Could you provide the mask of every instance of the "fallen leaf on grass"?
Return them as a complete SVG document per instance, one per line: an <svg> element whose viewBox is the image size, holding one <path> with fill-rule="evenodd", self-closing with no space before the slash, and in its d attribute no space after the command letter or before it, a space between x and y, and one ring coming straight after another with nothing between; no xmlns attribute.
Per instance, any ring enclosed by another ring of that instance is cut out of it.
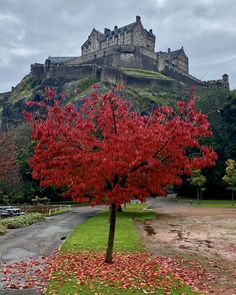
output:
<svg viewBox="0 0 236 295"><path fill-rule="evenodd" d="M208 277L209 281L215 280L210 274L195 261L192 267L184 267L184 260L167 257L155 257L146 253L115 253L112 265L104 262L104 253L94 253L84 252L82 253L70 253L64 254L56 253L50 257L43 257L19 262L4 266L1 271L4 275L2 280L5 288L30 288L34 287L38 288L42 291L46 290L48 280L53 279L59 287L68 281L74 281L75 277L78 284L82 286L87 284L91 289L95 289L94 284L96 284L96 290L101 286L112 286L117 285L121 289L125 289L129 288L142 290L144 294L154 294L157 289L162 290L163 294L171 294L172 288L182 286L176 281L176 277L196 289L208 291L208 286L202 284L202 277ZM49 293L54 295L57 290L54 290Z"/></svg>

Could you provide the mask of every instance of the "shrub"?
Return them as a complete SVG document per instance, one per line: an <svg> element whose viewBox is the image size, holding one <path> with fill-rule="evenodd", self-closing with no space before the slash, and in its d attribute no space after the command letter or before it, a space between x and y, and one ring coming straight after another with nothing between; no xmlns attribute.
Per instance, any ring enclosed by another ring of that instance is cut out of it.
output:
<svg viewBox="0 0 236 295"><path fill-rule="evenodd" d="M0 235L5 233L7 229L6 228L3 224L2 225L0 220Z"/></svg>
<svg viewBox="0 0 236 295"><path fill-rule="evenodd" d="M4 226L9 229L12 229L24 227L43 220L46 218L41 214L39 213L30 213L25 215L15 217L7 218L3 220L0 221L0 223L3 227Z"/></svg>

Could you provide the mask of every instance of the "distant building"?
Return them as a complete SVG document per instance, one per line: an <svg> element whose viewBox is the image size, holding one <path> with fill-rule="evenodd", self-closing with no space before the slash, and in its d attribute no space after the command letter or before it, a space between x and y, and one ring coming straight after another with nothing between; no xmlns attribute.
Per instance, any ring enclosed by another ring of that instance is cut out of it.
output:
<svg viewBox="0 0 236 295"><path fill-rule="evenodd" d="M82 46L81 48L82 56L86 54L100 50L104 50L109 47L113 46L126 45L132 45L146 48L154 52L155 46L155 35L153 34L151 29L148 31L145 29L143 27L140 16L136 16L136 21L132 23L122 27L115 26L113 30L105 28L103 33L99 32L94 28L88 38Z"/></svg>
<svg viewBox="0 0 236 295"><path fill-rule="evenodd" d="M103 33L93 28L88 38L81 47L81 56L77 57L50 57L46 60L44 65L36 64L31 66L32 73L45 78L52 77L53 75L72 78L79 73L83 73L87 75L95 70L87 65L96 65L101 68L105 66L115 68L118 70L122 68L134 68L154 71L162 73L175 80L182 85L189 85L200 86L210 88L222 88L229 89L229 84L228 75L224 74L221 80L202 81L189 74L189 60L183 48L171 51L170 47L166 52L160 51L155 53L155 47L156 37L153 33L152 29L147 30L143 27L140 16L136 16L135 22L122 27L114 26L113 30L105 28ZM96 68L96 75L102 75L98 68ZM118 81L119 74L117 71L116 76ZM83 69L78 67L84 65ZM85 71L85 64L87 66ZM112 75L114 76L114 70Z"/></svg>

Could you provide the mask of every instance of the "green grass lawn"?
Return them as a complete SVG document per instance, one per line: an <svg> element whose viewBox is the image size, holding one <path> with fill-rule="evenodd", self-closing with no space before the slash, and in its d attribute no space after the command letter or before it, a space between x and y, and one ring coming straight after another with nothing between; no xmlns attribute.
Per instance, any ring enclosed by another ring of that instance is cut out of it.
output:
<svg viewBox="0 0 236 295"><path fill-rule="evenodd" d="M108 212L107 210L89 219L84 223L77 226L68 237L63 244L60 250L62 254L67 255L67 253L74 255L73 253L89 253L100 253L100 254L105 252L108 235ZM91 282L88 278L83 285L76 277L76 274L71 273L69 276L60 272L54 274L52 279L50 280L47 294L50 295L85 294L131 294L153 294L150 286L143 286L141 289L129 287L127 289L121 288L119 283L112 283L108 281L105 283L98 280ZM123 209L124 213L117 213L117 218L115 238L114 251L116 253L146 253L141 244L134 224L134 220L150 220L156 218L156 214L149 210L141 210L146 207L146 205L140 204L132 204ZM165 293L165 285L155 290L156 294L187 294L191 295L196 294L190 287L173 277L171 280L171 293Z"/></svg>
<svg viewBox="0 0 236 295"><path fill-rule="evenodd" d="M118 283L111 286L104 284L95 283L92 287L87 284L82 286L79 284L77 279L73 277L62 279L60 288L58 288L57 282L53 281L50 285L50 290L57 290L57 293L53 293L53 291L49 291L47 294L54 295L54 294L65 295L87 295L92 294L103 295L107 294L114 295L118 295L122 294L127 295L134 295L153 294L150 289L146 286L140 290L134 289L134 288L120 289ZM192 291L186 284L180 283L176 279L173 283L171 293L168 293L162 290L156 290L155 294L158 295L166 294L179 295L198 295L199 293Z"/></svg>
<svg viewBox="0 0 236 295"><path fill-rule="evenodd" d="M89 219L84 223L77 226L73 231L70 236L66 239L61 248L61 252L86 251L103 251L106 249L106 245L108 236L108 212L107 210ZM129 206L121 213L117 212L117 217L114 250L122 252L125 251L141 251L143 250L139 241L137 233L134 225L133 220L148 220L155 218L155 213L148 211L140 211L146 206L142 204L134 204Z"/></svg>
<svg viewBox="0 0 236 295"><path fill-rule="evenodd" d="M158 72L145 70L141 69L131 68L120 68L120 70L126 74L131 76L142 77L152 78L156 79L160 79L171 80L170 78Z"/></svg>
<svg viewBox="0 0 236 295"><path fill-rule="evenodd" d="M201 207L218 208L236 208L236 201L234 202L234 206L232 206L232 201L230 200L200 200L200 205L197 199L193 199L178 197L178 202L181 202L190 204L193 206L197 207L197 206Z"/></svg>

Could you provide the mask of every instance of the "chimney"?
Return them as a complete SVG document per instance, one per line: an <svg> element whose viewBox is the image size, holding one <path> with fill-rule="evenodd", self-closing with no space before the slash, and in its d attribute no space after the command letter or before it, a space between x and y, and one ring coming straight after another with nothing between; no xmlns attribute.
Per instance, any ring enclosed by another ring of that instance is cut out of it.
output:
<svg viewBox="0 0 236 295"><path fill-rule="evenodd" d="M152 33L153 33L152 29L150 29L149 32Z"/></svg>
<svg viewBox="0 0 236 295"><path fill-rule="evenodd" d="M114 26L114 30L117 30L118 28L118 26Z"/></svg>
<svg viewBox="0 0 236 295"><path fill-rule="evenodd" d="M108 33L109 31L110 33L110 29L106 28L104 30L104 34Z"/></svg>
<svg viewBox="0 0 236 295"><path fill-rule="evenodd" d="M140 22L141 21L141 17L140 16L136 16L136 22Z"/></svg>

